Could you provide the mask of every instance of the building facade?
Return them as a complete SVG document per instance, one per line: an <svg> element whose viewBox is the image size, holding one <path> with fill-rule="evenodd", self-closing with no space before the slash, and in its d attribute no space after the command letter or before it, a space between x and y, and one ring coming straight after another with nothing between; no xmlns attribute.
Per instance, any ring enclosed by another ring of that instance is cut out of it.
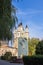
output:
<svg viewBox="0 0 43 65"><path fill-rule="evenodd" d="M0 50L0 52L2 52L2 53L0 53L0 55L4 54L5 52L10 51L12 53L13 56L22 57L23 55L28 55L28 37L29 35L28 35L29 33L28 33L28 26L26 25L25 30L21 22L18 26L17 29L14 29L14 31L13 31L13 44L12 47L9 47L8 45L5 45L3 46L3 45L0 47L1 50ZM2 52L3 51L3 52Z"/></svg>

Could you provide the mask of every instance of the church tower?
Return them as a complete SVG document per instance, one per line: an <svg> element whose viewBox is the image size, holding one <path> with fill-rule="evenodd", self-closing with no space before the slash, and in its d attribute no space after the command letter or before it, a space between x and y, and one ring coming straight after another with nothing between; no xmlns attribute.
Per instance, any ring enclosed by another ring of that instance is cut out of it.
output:
<svg viewBox="0 0 43 65"><path fill-rule="evenodd" d="M19 57L20 56L21 57L23 55L28 55L28 28L27 24L25 30L22 24L23 23L21 23L17 26L19 27L15 30L14 31L14 38L13 47L16 48L15 52L16 50L16 54L15 55Z"/></svg>

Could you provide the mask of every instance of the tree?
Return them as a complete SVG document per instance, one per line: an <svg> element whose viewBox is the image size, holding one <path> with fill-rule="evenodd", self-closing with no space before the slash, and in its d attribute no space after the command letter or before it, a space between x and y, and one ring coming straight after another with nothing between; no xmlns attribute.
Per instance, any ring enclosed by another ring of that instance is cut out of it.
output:
<svg viewBox="0 0 43 65"><path fill-rule="evenodd" d="M6 39L6 35L7 37L8 38L9 38L9 34L8 34L10 31L9 32L10 28L10 23L11 19L10 21L11 15L11 1L9 0L0 0L1 7L0 7L2 12L0 12L2 16L0 16L1 17L0 20L0 31L1 35L0 33L0 39ZM2 5L2 3L3 3L3 4ZM11 34L11 33L10 32L10 34Z"/></svg>
<svg viewBox="0 0 43 65"><path fill-rule="evenodd" d="M36 52L35 50L36 54L38 54L43 55L43 40L42 40L37 44L36 48Z"/></svg>
<svg viewBox="0 0 43 65"><path fill-rule="evenodd" d="M35 50L37 43L38 45L39 39L37 38L31 38L31 40L30 38L28 42L29 50L29 55L34 55L35 54Z"/></svg>
<svg viewBox="0 0 43 65"><path fill-rule="evenodd" d="M0 0L0 40L7 40L5 39L10 40L12 37L12 31L11 30L14 23L15 26L15 22L17 21L16 13L15 15L16 11L15 13L15 8L10 6L12 5L11 2L13 0ZM13 8L14 16L11 16L12 10Z"/></svg>

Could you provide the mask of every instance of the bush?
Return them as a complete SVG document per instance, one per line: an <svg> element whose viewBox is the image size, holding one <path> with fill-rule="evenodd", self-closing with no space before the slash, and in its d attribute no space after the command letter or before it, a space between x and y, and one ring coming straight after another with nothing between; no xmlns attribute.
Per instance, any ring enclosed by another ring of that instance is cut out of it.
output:
<svg viewBox="0 0 43 65"><path fill-rule="evenodd" d="M43 65L43 54L42 56L40 55L37 55L33 56L24 56L23 59L24 65Z"/></svg>
<svg viewBox="0 0 43 65"><path fill-rule="evenodd" d="M43 40L41 40L36 46L36 52L35 50L36 55L40 55L38 54L43 55Z"/></svg>
<svg viewBox="0 0 43 65"><path fill-rule="evenodd" d="M5 57L3 56L0 57L2 58L0 59L5 60Z"/></svg>
<svg viewBox="0 0 43 65"><path fill-rule="evenodd" d="M11 62L16 62L17 56L12 56L11 58Z"/></svg>
<svg viewBox="0 0 43 65"><path fill-rule="evenodd" d="M7 61L11 60L12 54L11 52L6 52L3 57L2 55L1 58L3 60L9 60Z"/></svg>

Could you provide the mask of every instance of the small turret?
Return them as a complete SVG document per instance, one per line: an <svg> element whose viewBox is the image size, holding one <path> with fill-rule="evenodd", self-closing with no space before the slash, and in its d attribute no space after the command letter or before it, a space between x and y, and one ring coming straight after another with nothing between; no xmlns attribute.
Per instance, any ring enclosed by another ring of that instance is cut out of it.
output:
<svg viewBox="0 0 43 65"><path fill-rule="evenodd" d="M25 36L27 39L28 41L28 35L29 37L28 32L29 34L28 30L28 26L26 24L25 31Z"/></svg>
<svg viewBox="0 0 43 65"><path fill-rule="evenodd" d="M27 28L28 28L27 24L26 27Z"/></svg>
<svg viewBox="0 0 43 65"><path fill-rule="evenodd" d="M26 32L28 33L28 26L26 24L25 31Z"/></svg>
<svg viewBox="0 0 43 65"><path fill-rule="evenodd" d="M22 21L18 26L18 31L23 31L24 29L22 23Z"/></svg>
<svg viewBox="0 0 43 65"><path fill-rule="evenodd" d="M21 26L22 26L22 21L18 26L18 27Z"/></svg>

